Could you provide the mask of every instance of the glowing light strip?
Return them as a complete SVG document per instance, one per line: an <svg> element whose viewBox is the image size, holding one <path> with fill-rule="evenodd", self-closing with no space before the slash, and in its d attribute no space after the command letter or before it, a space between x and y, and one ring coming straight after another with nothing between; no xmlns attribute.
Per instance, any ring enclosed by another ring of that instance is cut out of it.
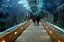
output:
<svg viewBox="0 0 64 42"><path fill-rule="evenodd" d="M56 28L64 33L64 30L57 26L50 23L50 24ZM48 23L49 23L49 22L48 21Z"/></svg>
<svg viewBox="0 0 64 42"><path fill-rule="evenodd" d="M10 28L2 32L0 32L0 36L5 33L10 32L11 32L17 29L21 26L27 22L26 20L25 22L21 23Z"/></svg>

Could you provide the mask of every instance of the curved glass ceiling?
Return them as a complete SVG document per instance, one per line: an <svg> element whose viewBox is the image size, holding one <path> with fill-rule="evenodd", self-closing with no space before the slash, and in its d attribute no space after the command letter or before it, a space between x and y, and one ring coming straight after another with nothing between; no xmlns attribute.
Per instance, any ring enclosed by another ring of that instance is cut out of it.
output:
<svg viewBox="0 0 64 42"><path fill-rule="evenodd" d="M27 0L19 0L18 4L22 4L26 9L31 11L30 6Z"/></svg>

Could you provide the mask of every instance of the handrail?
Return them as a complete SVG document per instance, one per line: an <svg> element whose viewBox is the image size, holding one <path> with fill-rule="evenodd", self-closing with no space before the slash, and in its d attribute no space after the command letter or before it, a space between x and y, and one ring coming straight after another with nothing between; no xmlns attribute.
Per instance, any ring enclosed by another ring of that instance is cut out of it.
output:
<svg viewBox="0 0 64 42"><path fill-rule="evenodd" d="M44 27L47 31L49 35L53 41L54 42L64 42L64 41L57 33L57 32L52 29L51 28L47 23L42 20L41 21L41 22Z"/></svg>
<svg viewBox="0 0 64 42"><path fill-rule="evenodd" d="M1 38L10 33L17 29L21 26L27 22L26 20L25 22L21 23L10 28L0 33L0 38Z"/></svg>
<svg viewBox="0 0 64 42"><path fill-rule="evenodd" d="M55 25L51 24L52 23L45 21L57 29L64 33L64 29Z"/></svg>
<svg viewBox="0 0 64 42"><path fill-rule="evenodd" d="M24 25L20 26L20 27L12 32L1 38L0 37L0 42L14 42L17 37L30 25L32 21L33 20L31 20L27 21Z"/></svg>
<svg viewBox="0 0 64 42"><path fill-rule="evenodd" d="M64 38L63 34L64 36L64 29L53 24L45 20L44 20L46 23L47 24L54 30L58 33L59 36L60 34L60 37Z"/></svg>

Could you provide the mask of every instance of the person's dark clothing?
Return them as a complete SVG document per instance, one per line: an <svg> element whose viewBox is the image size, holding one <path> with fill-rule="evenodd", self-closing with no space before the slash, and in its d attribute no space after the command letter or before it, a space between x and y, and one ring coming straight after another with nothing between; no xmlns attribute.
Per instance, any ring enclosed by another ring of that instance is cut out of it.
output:
<svg viewBox="0 0 64 42"><path fill-rule="evenodd" d="M37 19L37 25L39 25L40 18L38 16Z"/></svg>
<svg viewBox="0 0 64 42"><path fill-rule="evenodd" d="M32 19L35 26L36 22L35 24L36 21L36 18L34 16L33 19Z"/></svg>
<svg viewBox="0 0 64 42"><path fill-rule="evenodd" d="M33 18L33 22L37 21L35 20L37 19Z"/></svg>

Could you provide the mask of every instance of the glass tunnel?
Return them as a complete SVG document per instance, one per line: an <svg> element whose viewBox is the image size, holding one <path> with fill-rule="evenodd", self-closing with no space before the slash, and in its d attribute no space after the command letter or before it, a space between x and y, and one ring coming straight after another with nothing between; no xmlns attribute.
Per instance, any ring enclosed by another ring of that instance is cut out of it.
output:
<svg viewBox="0 0 64 42"><path fill-rule="evenodd" d="M0 42L64 42L64 0L0 0Z"/></svg>

